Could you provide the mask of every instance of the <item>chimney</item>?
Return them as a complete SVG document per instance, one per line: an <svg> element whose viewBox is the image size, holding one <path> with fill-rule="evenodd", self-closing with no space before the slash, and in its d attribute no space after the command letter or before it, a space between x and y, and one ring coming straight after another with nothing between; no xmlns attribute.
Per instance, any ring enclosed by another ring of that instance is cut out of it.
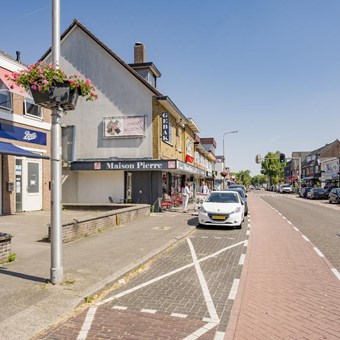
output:
<svg viewBox="0 0 340 340"><path fill-rule="evenodd" d="M136 42L134 46L134 63L138 64L139 63L145 63L145 49L143 44L139 42Z"/></svg>
<svg viewBox="0 0 340 340"><path fill-rule="evenodd" d="M16 61L21 62L20 55L20 51L16 51Z"/></svg>

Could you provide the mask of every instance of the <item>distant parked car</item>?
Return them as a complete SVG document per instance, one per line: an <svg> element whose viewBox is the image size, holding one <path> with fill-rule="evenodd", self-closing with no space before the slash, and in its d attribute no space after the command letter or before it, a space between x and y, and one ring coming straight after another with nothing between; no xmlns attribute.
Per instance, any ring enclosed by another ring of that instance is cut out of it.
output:
<svg viewBox="0 0 340 340"><path fill-rule="evenodd" d="M243 192L247 192L247 190L245 186L240 184L230 184L227 189L241 188L245 191Z"/></svg>
<svg viewBox="0 0 340 340"><path fill-rule="evenodd" d="M282 184L279 189L280 193L291 193L293 192L292 188L290 184Z"/></svg>
<svg viewBox="0 0 340 340"><path fill-rule="evenodd" d="M307 193L314 187L305 187L301 188L299 193L300 197L305 198L307 197Z"/></svg>
<svg viewBox="0 0 340 340"><path fill-rule="evenodd" d="M328 199L329 194L327 190L323 188L312 188L307 194L307 198L312 199Z"/></svg>
<svg viewBox="0 0 340 340"><path fill-rule="evenodd" d="M340 188L333 188L330 192L328 197L329 203L340 203Z"/></svg>

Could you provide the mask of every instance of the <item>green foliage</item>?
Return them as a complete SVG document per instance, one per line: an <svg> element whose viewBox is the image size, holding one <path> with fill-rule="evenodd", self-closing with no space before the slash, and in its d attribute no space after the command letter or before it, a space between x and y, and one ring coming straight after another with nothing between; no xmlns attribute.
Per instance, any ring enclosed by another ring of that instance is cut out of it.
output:
<svg viewBox="0 0 340 340"><path fill-rule="evenodd" d="M282 181L283 181L284 175L284 169L285 163L280 163L280 156L281 152L279 151L274 152L276 153L270 152L268 152L261 163L261 174L268 176L270 184L277 184Z"/></svg>
<svg viewBox="0 0 340 340"><path fill-rule="evenodd" d="M16 253L10 253L7 258L7 261L10 262L11 262L15 261L16 257Z"/></svg>
<svg viewBox="0 0 340 340"><path fill-rule="evenodd" d="M245 185L247 188L251 183L251 181L250 170L244 170L237 173L234 173L236 180L236 182Z"/></svg>
<svg viewBox="0 0 340 340"><path fill-rule="evenodd" d="M256 175L251 178L251 184L255 186L260 186L266 183L267 181L267 177L264 175Z"/></svg>

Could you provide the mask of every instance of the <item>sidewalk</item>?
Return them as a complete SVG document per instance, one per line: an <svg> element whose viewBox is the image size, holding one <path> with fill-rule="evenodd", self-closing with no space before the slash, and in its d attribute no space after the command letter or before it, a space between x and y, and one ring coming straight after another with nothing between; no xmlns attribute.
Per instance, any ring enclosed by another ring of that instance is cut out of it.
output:
<svg viewBox="0 0 340 340"><path fill-rule="evenodd" d="M0 216L1 231L10 233L14 236L12 240L12 251L16 253L18 259L12 263L0 265L0 339L28 339L44 329L49 325L67 314L83 302L84 298L92 295L103 289L122 275L135 268L179 239L193 231L196 226L196 218L190 214L184 214L180 211L153 214L147 218L124 225L118 228L63 245L63 257L64 284L54 286L46 282L50 277L50 243L38 242L47 235L47 225L49 221L49 212L36 212L5 216ZM79 216L69 216L63 212L63 221L69 221L73 218L81 219L81 214L89 216L89 212L78 212Z"/></svg>
<svg viewBox="0 0 340 340"><path fill-rule="evenodd" d="M340 280L331 270L330 265L326 259L317 254L310 241L303 238L301 232L288 221L281 216L262 200L249 194L249 203L251 207L250 235L249 246L237 296L234 304L225 339L259 340L268 339L340 339Z"/></svg>

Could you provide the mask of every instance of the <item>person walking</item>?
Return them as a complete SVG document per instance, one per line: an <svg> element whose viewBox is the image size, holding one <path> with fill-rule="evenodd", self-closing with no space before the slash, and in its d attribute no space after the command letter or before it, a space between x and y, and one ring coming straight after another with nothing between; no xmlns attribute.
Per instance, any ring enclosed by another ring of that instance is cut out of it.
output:
<svg viewBox="0 0 340 340"><path fill-rule="evenodd" d="M187 181L185 184L185 188L184 186L182 194L183 200L183 212L187 213L188 211L188 204L190 193L189 183Z"/></svg>
<svg viewBox="0 0 340 340"><path fill-rule="evenodd" d="M209 193L209 189L205 182L206 181L202 181L202 183L200 189L200 193L207 194Z"/></svg>

